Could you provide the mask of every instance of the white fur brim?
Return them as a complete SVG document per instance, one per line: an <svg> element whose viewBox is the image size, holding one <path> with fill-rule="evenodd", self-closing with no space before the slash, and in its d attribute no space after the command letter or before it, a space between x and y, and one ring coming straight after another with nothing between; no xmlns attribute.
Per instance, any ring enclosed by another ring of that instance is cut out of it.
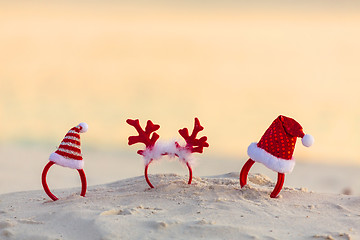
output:
<svg viewBox="0 0 360 240"><path fill-rule="evenodd" d="M258 147L256 143L251 143L248 148L247 152L250 158L256 162L259 162L263 164L270 169L279 173L291 173L295 165L295 159L292 159L288 160L276 157L271 154L267 152L263 149Z"/></svg>
<svg viewBox="0 0 360 240"><path fill-rule="evenodd" d="M54 153L51 154L49 158L49 161L55 162L57 164L61 166L70 168L75 169L83 169L84 165L84 161L82 160L73 160L67 159L60 155L54 152Z"/></svg>

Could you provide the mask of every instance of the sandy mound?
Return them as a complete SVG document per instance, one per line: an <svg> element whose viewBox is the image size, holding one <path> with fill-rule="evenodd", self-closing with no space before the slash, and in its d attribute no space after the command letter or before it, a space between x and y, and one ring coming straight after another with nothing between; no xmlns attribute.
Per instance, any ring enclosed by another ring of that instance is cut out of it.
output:
<svg viewBox="0 0 360 240"><path fill-rule="evenodd" d="M54 202L50 201L43 191L22 192L0 195L0 239L104 239L269 239L302 239L306 238L325 239L360 239L360 197L330 194L321 194L309 192L305 189L284 188L279 198L275 199L268 198L274 183L264 175L249 175L249 184L240 190L238 173L229 173L221 176L194 178L192 185L186 185L187 177L171 174L149 175L156 189L149 189L143 177L131 178L104 185L90 187L85 198L78 196L79 189L54 190L54 192L61 200Z"/></svg>

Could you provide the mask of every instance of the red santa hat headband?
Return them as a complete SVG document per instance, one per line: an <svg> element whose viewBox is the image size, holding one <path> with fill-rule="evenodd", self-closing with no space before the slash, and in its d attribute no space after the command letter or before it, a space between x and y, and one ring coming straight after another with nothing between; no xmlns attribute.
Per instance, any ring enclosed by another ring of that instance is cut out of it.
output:
<svg viewBox="0 0 360 240"><path fill-rule="evenodd" d="M179 130L180 135L184 138L186 142L186 146L181 146L177 141L173 141L166 144L157 142L159 135L154 132L161 127L158 125L154 124L148 119L147 124L144 131L141 127L138 119L134 120L128 119L126 122L137 130L139 136L130 136L128 139L128 144L132 145L136 143L144 143L146 147L144 150L139 150L137 153L143 156L145 164L145 169L144 173L146 181L151 188L154 188L150 181L148 177L148 168L150 163L161 158L163 155L175 156L179 158L179 160L187 166L189 171L189 177L188 184L191 184L192 180L192 159L191 155L195 152L202 153L204 147L208 147L207 139L206 135L198 139L196 138L198 133L204 129L200 124L198 118L195 118L195 122L193 131L191 135L189 135L188 129L184 128Z"/></svg>
<svg viewBox="0 0 360 240"><path fill-rule="evenodd" d="M295 165L295 160L292 156L295 148L295 144L298 137L302 138L302 142L304 146L309 147L314 143L314 138L308 134L304 134L302 126L298 122L291 118L280 115L278 118L276 118L264 134L258 143L251 143L248 148L248 154L250 158L244 165L240 173L240 183L241 187L246 186L248 173L250 169L255 162L259 162L263 164L267 167L278 173L278 181L270 197L275 198L281 190L285 179L285 173L291 173Z"/></svg>
<svg viewBox="0 0 360 240"><path fill-rule="evenodd" d="M65 136L63 140L56 151L49 156L49 161L44 168L42 174L42 183L44 190L49 197L54 201L59 199L53 194L51 192L47 184L46 179L47 173L51 166L55 164L65 167L76 169L79 173L82 184L81 196L85 197L87 186L86 177L83 169L84 163L81 152L80 133L85 133L88 129L88 125L85 123L81 123L75 127L71 128Z"/></svg>

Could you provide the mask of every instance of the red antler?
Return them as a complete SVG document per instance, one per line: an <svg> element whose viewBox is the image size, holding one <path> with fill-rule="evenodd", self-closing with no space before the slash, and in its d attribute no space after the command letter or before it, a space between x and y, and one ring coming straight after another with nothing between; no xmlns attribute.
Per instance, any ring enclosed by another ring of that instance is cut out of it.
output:
<svg viewBox="0 0 360 240"><path fill-rule="evenodd" d="M128 139L128 145L132 145L136 143L144 143L146 147L146 148L150 148L154 146L156 142L159 138L159 135L154 132L160 128L160 126L156 124L154 124L149 120L148 119L147 124L144 131L141 127L138 119L135 120L129 119L126 120L127 123L135 128L139 134L138 136L130 136ZM138 154L142 155L143 151L144 150L140 150L139 149ZM150 138L151 133L153 133L151 137Z"/></svg>
<svg viewBox="0 0 360 240"><path fill-rule="evenodd" d="M202 153L204 147L209 147L209 144L206 142L208 137L204 136L199 139L196 139L197 134L204 129L200 124L198 118L195 118L195 122L193 131L191 135L189 136L188 130L189 129L185 128L179 130L180 135L184 138L187 144L186 147L192 150L191 151L191 152L195 152Z"/></svg>

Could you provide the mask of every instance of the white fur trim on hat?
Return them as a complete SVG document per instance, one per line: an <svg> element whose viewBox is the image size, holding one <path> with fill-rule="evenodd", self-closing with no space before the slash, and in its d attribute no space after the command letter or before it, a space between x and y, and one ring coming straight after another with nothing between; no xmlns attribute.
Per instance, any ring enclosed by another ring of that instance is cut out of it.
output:
<svg viewBox="0 0 360 240"><path fill-rule="evenodd" d="M303 138L302 139L302 144L307 147L309 147L313 145L314 141L314 140L313 136L309 134L305 134Z"/></svg>
<svg viewBox="0 0 360 240"><path fill-rule="evenodd" d="M256 162L259 162L263 164L267 167L279 173L291 173L295 165L295 159L292 159L288 160L276 157L271 154L267 152L263 149L258 147L256 143L251 143L248 148L247 152L250 158Z"/></svg>
<svg viewBox="0 0 360 240"><path fill-rule="evenodd" d="M88 127L87 123L83 122L78 125L81 127L80 132L83 133L87 132L88 128Z"/></svg>
<svg viewBox="0 0 360 240"><path fill-rule="evenodd" d="M67 159L60 155L54 152L54 153L51 154L49 158L49 161L55 162L57 164L64 167L68 167L74 169L83 169L84 165L84 161L82 160L75 160Z"/></svg>

